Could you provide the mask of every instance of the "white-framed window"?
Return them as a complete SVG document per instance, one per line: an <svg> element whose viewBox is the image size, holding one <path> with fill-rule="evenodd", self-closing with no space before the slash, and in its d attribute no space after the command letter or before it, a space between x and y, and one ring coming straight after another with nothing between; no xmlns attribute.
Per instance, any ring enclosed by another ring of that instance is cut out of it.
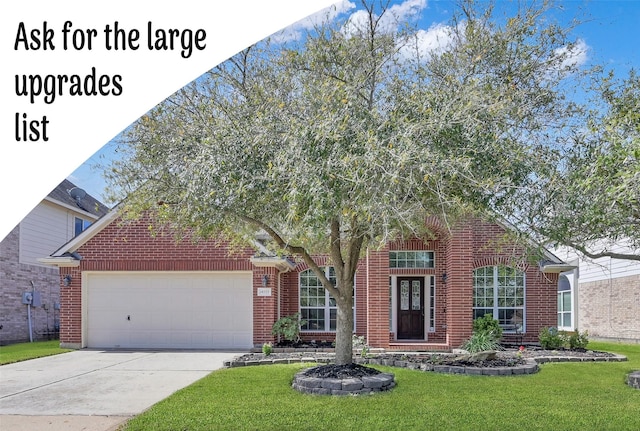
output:
<svg viewBox="0 0 640 431"><path fill-rule="evenodd" d="M428 295L429 303L428 307L429 309L429 332L435 332L435 326L436 322L435 317L435 276L427 277L427 283L426 290L427 288L429 293Z"/></svg>
<svg viewBox="0 0 640 431"><path fill-rule="evenodd" d="M558 304L557 308L558 312L557 328L565 330L573 330L572 317L572 293L570 281L566 275L560 275L558 282Z"/></svg>
<svg viewBox="0 0 640 431"><path fill-rule="evenodd" d="M91 222L87 220L83 219L79 217L74 217L74 236L76 236L83 232L86 229L91 225Z"/></svg>
<svg viewBox="0 0 640 431"><path fill-rule="evenodd" d="M521 330L524 331L525 325L525 276L524 272L509 266L500 265L477 268L473 273L473 319L480 318L489 313L502 325L520 325Z"/></svg>
<svg viewBox="0 0 640 431"><path fill-rule="evenodd" d="M435 268L434 251L420 251L410 250L408 251L389 251L389 264L390 268Z"/></svg>
<svg viewBox="0 0 640 431"><path fill-rule="evenodd" d="M306 322L301 327L301 331L316 332L335 332L337 323L337 305L335 300L331 294L323 286L321 282L311 268L301 272L299 276L299 296L301 319ZM337 281L334 268L332 267L323 267L326 276L335 287L337 285Z"/></svg>

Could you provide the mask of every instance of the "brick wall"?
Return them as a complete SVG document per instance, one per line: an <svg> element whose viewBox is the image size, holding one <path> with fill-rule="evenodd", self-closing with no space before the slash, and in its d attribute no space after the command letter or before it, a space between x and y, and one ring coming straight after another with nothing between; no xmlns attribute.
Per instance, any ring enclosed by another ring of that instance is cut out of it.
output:
<svg viewBox="0 0 640 431"><path fill-rule="evenodd" d="M59 272L57 268L19 263L20 228L16 226L0 243L0 345L29 341L29 325L27 307L22 301L23 292L32 292L32 281L36 290L40 295L42 306L30 308L31 317L32 335L34 340L43 340L56 338L59 321L59 313L55 306L60 302L59 292Z"/></svg>
<svg viewBox="0 0 640 431"><path fill-rule="evenodd" d="M356 312L355 321L357 334L366 336L369 344L375 347L389 347L394 340L389 324L389 276L394 275L427 275L435 277L436 295L435 332L427 334L428 343L449 343L449 347L458 347L472 332L473 269L483 266L521 262L523 250L499 243L504 231L500 226L476 220L453 228L451 232L435 230L438 236L428 241L415 239L390 243L388 247L380 250L369 250L366 257L361 259L356 276ZM295 271L279 274L275 268L256 268L248 261L255 251L246 248L228 252L229 244L223 240L192 243L188 237L179 242L170 234L161 231L155 236L150 236L148 220L130 224L112 223L78 250L83 259L79 268L61 268L61 277L69 273L74 281L61 291L61 341L66 345L79 346L81 342L81 271L180 271L253 270L254 345L258 346L267 341L275 341L270 328L278 317L290 315L299 311L299 273L307 269L307 265L299 261ZM536 341L539 327L554 325L556 320L556 302L557 274L540 274L536 265L521 264L526 274L526 297L527 341ZM400 250L433 250L435 254L435 267L426 269L389 269L389 249ZM303 339L334 340L334 333L302 333ZM272 296L258 296L257 289L261 287L264 274L268 276L267 287L272 289ZM316 256L316 260L321 267L327 263L326 257Z"/></svg>
<svg viewBox="0 0 640 431"><path fill-rule="evenodd" d="M61 327L60 338L62 345L73 347L81 347L82 318L81 313L82 291L81 280L83 271L240 271L255 270L249 259L254 254L254 250L247 248L232 248L225 239L194 242L189 238L182 238L179 242L171 233L161 230L152 236L148 227L151 222L147 219L142 219L136 222L122 223L118 220L114 221L81 247L77 251L83 257L78 268L61 268L61 278L68 274L72 276L71 284L61 289ZM256 269L253 280L254 312L254 341L259 342L264 339L265 321L275 317L275 297L257 297L257 288L262 286L262 275L267 272ZM276 277L270 272L270 287L274 287Z"/></svg>
<svg viewBox="0 0 640 431"><path fill-rule="evenodd" d="M536 262L530 262L527 258L525 249L510 242L505 238L505 229L498 225L474 219L473 223L474 239L473 245L474 253L474 260L473 269L488 266L501 264L516 267L525 272L525 281L526 285L525 304L526 332L523 337L524 342L537 342L539 332L542 327L557 326L557 292L558 274L545 274L540 271ZM515 341L515 336L505 335L506 341Z"/></svg>
<svg viewBox="0 0 640 431"><path fill-rule="evenodd" d="M640 275L634 275L623 277L580 284L578 290L578 329L582 331L587 330L591 337L640 342Z"/></svg>

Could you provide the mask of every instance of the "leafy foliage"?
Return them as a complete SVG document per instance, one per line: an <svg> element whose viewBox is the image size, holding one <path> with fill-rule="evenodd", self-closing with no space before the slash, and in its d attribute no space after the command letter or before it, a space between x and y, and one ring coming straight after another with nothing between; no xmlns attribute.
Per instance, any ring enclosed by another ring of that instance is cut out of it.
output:
<svg viewBox="0 0 640 431"><path fill-rule="evenodd" d="M501 326L499 324L498 320L494 319L491 314L486 314L480 318L474 319L473 324L473 333L486 333L491 334L495 341L499 341L501 339L503 331Z"/></svg>
<svg viewBox="0 0 640 431"><path fill-rule="evenodd" d="M539 341L543 349L551 350L555 350L560 348L564 346L566 339L565 334L561 331L554 327L542 327L539 333Z"/></svg>
<svg viewBox="0 0 640 431"><path fill-rule="evenodd" d="M527 200L519 202L519 207L526 209L523 225L546 241L570 247L589 258L607 257L635 260L640 260L640 135L640 78L633 70L627 78L621 80L611 75L598 79L596 93L591 103L592 108L587 114L582 127L576 128L571 139L573 146L558 159L558 169L541 179L537 191L527 195Z"/></svg>
<svg viewBox="0 0 640 431"><path fill-rule="evenodd" d="M272 344L267 342L268 343L263 343L262 348L262 352L265 356L269 356L272 353L273 349Z"/></svg>
<svg viewBox="0 0 640 431"><path fill-rule="evenodd" d="M588 336L588 331L581 332L577 329L574 331L569 333L567 341L570 349L585 349L589 343Z"/></svg>
<svg viewBox="0 0 640 431"><path fill-rule="evenodd" d="M495 216L494 209L542 175L554 150L548 147L548 137L562 129L574 110L561 93L570 85L564 79L574 66L566 66L569 29L545 21L548 3L524 6L506 19L494 10L494 4L464 1L443 33L447 42L436 49L424 50L418 42L420 33L407 22L400 22L386 3L363 1L358 19L326 20L308 33L303 41L284 43L267 40L249 48L210 71L157 106L125 132L119 151L124 154L108 174L118 201L129 215L152 212L157 225L169 225L179 237L186 232L193 239L223 236L250 242L258 230L268 233L272 252L297 256L311 269L337 302L336 363L352 362L353 282L358 260L366 247L375 247L400 237L426 237L433 233L426 219L446 229L468 215ZM336 271L337 285L331 283L312 256L327 253Z"/></svg>
<svg viewBox="0 0 640 431"><path fill-rule="evenodd" d="M503 349L502 348L499 343L494 334L490 331L479 331L473 333L469 339L465 341L461 347L471 353L476 353L486 351L499 350Z"/></svg>
<svg viewBox="0 0 640 431"><path fill-rule="evenodd" d="M560 348L579 349L585 349L589 343L587 331L581 332L577 329L569 332L565 331L560 331L555 327L545 327L540 330L539 339L541 345L543 349L555 350Z"/></svg>
<svg viewBox="0 0 640 431"><path fill-rule="evenodd" d="M272 335L280 336L289 341L294 342L299 342L300 338L299 334L301 325L305 325L306 321L302 320L299 312L292 315L281 317L272 326Z"/></svg>

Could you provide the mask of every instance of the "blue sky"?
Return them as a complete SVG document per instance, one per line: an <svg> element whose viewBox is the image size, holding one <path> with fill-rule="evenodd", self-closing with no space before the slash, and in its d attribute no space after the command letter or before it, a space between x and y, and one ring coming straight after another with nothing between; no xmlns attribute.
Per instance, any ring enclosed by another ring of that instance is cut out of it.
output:
<svg viewBox="0 0 640 431"><path fill-rule="evenodd" d="M640 0L573 0L557 2L561 9L557 13L558 19L569 19L576 16L583 22L574 32L574 36L582 41L581 46L584 51L580 53L578 61L586 65L601 64L616 71L621 76L626 75L631 68L640 69L640 56L637 44L640 39ZM429 43L429 38L437 30L438 26L444 25L454 7L454 2L447 0L436 1L414 0L393 2L397 13L412 17L418 21L425 37L425 43ZM68 178L77 185L98 199L104 199L103 192L105 185L101 172L96 166L105 163L114 156L115 143L107 143L104 147L75 170ZM338 8L342 13L350 14L355 12L354 3L344 2ZM295 37L300 28L305 27L303 22L287 30L281 37ZM510 2L500 1L497 7L510 7Z"/></svg>

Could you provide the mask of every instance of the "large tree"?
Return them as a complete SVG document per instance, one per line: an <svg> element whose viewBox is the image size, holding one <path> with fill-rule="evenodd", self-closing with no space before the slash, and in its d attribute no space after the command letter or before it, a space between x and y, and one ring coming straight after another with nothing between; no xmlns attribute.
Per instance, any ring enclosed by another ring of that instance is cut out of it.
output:
<svg viewBox="0 0 640 431"><path fill-rule="evenodd" d="M344 364L352 362L352 347L354 275L363 250L396 238L428 234L424 219L437 216L446 226L469 214L490 215L490 209L529 183L548 159L547 138L565 127L572 110L558 87L572 64L566 60L572 53L566 29L544 19L550 5L544 3L518 9L509 16L496 14L492 4L463 2L450 23L426 31L413 28L401 15L412 7L420 9L425 3L412 1L401 4L364 2L359 10L346 19L327 19L313 28L301 42L266 41L246 49L176 93L136 122L124 136L121 150L126 152L108 176L133 214L141 210L152 211L159 223L169 223L177 232L187 230L196 237L227 236L240 239L251 238L258 231L268 232L274 252L297 256L311 268L337 302L336 363ZM334 286L314 259L314 255L328 254L338 281Z"/></svg>
<svg viewBox="0 0 640 431"><path fill-rule="evenodd" d="M527 208L522 219L524 225L545 240L560 245L569 247L587 258L607 257L640 261L640 77L632 70L625 80L611 74L597 79L589 109L582 127L576 128L571 136L573 145L564 153L563 161L554 172L539 181L539 188L531 190L521 205Z"/></svg>

